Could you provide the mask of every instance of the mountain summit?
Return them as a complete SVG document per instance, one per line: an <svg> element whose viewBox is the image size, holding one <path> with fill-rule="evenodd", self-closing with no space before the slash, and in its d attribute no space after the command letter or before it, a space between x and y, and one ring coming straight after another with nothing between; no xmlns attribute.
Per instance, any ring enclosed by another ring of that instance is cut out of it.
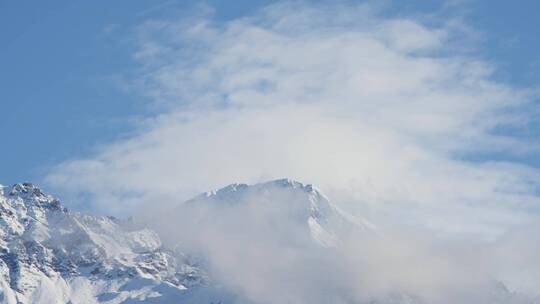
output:
<svg viewBox="0 0 540 304"><path fill-rule="evenodd" d="M265 225L269 233L277 234L282 240L291 237L293 231L305 231L304 235L295 235L304 239L290 240L298 243L307 242L313 242L323 247L335 247L340 242L340 238L350 232L359 231L375 231L374 226L366 220L352 217L330 202L327 197L311 184L305 184L289 179L280 179L252 185L242 184L232 184L218 190L204 193L186 203L193 209L203 209L207 212L212 210L221 214L212 214L212 218L222 218L226 216L236 217L241 221L245 221L247 226L251 229ZM250 219L256 220L250 224ZM243 214L244 218L240 218Z"/></svg>

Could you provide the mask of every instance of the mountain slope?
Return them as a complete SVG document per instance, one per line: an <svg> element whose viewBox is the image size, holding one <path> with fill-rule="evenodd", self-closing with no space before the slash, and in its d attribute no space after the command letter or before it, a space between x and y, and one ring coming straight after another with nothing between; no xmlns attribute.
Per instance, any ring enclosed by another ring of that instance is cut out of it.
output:
<svg viewBox="0 0 540 304"><path fill-rule="evenodd" d="M288 179L281 179L252 185L242 184L232 184L219 190L204 193L187 202L192 209L188 212L191 219L196 213L193 209L202 209L227 214L227 210L233 213L236 218L239 214L243 215L243 220L255 219L257 223L250 223L254 226L260 227L266 224L273 234L282 238L290 237L293 231L303 231L303 235L296 235L300 238L293 240L297 242L312 242L325 248L337 246L344 235L353 231L363 231L372 233L376 230L373 225L366 220L353 217L340 210L337 206L331 203L317 188L310 184L305 185L299 182ZM214 218L218 215L212 214ZM184 204L183 212L186 208Z"/></svg>
<svg viewBox="0 0 540 304"><path fill-rule="evenodd" d="M211 281L205 270L190 257L177 250L166 249L156 233L148 229L138 229L131 221L102 216L96 216L70 212L56 199L29 182L8 187L0 186L0 303L145 303L210 303L233 299L232 294ZM233 184L216 191L204 193L183 204L180 215L171 221L182 221L200 231L206 222L214 218L199 210L212 210L212 214L223 212L251 217L251 223L268 230L254 232L269 234L283 242L320 247L333 247L338 245L340 235L350 230L373 230L372 225L363 221L354 221L334 206L315 187L284 179L250 186L243 184ZM185 234L192 233L186 229Z"/></svg>
<svg viewBox="0 0 540 304"><path fill-rule="evenodd" d="M149 299L160 295L159 290L179 295L186 294L185 290L193 286L205 285L206 275L195 265L190 264L187 258L176 252L164 249L158 236L153 231L146 229L138 230L132 228L130 221L123 221L110 217L95 216L72 213L62 206L59 201L44 193L32 184L27 183L0 188L0 303L93 303L97 302L118 303L131 299Z"/></svg>
<svg viewBox="0 0 540 304"><path fill-rule="evenodd" d="M282 179L253 185L233 184L218 190L204 193L166 212L170 217L162 217L159 222L175 225L158 227L160 235L149 229L139 228L130 220L122 220L111 217L81 214L69 211L57 200L30 183L16 184L10 187L0 186L0 303L109 303L180 303L203 304L217 303L258 304L303 303L408 304L428 303L418 296L397 290L375 296L359 297L355 294L358 286L348 289L349 283L334 266L340 266L338 253L349 233L380 237L376 228L365 220L352 217L335 206L315 187L287 179ZM479 303L533 304L537 303L508 290L498 282ZM168 239L168 246L163 244L161 237ZM331 273L338 277L325 277Z"/></svg>

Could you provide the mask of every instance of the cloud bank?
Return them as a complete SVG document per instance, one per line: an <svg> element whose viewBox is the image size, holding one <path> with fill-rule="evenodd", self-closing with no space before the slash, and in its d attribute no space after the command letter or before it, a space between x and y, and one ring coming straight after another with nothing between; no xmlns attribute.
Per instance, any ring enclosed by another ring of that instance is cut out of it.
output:
<svg viewBox="0 0 540 304"><path fill-rule="evenodd" d="M122 214L180 203L198 193L234 182L254 182L285 177L316 184L334 201L350 212L359 214L382 226L427 230L438 236L479 241L493 241L521 228L538 222L537 186L540 176L535 168L505 160L516 153L529 153L537 149L535 145L504 135L503 129L519 127L530 118L532 93L494 80L494 66L463 51L467 33L452 20L428 24L412 17L389 17L370 5L319 5L285 2L263 8L252 15L224 22L215 21L208 15L178 20L150 20L138 28L139 49L132 54L138 64L137 77L130 79L134 92L145 95L159 113L140 122L135 136L102 146L91 158L66 161L55 168L47 178L49 185L74 198L84 198L98 212ZM539 240L536 236L524 232L525 244ZM540 274L528 273L528 281L533 287ZM501 158L477 157L494 154L506 156Z"/></svg>
<svg viewBox="0 0 540 304"><path fill-rule="evenodd" d="M241 190L222 189L216 194L205 194L174 209L162 213L156 226L166 243L180 246L182 251L190 253L208 262L206 266L214 279L238 296L236 303L440 303L527 303L518 296L509 295L501 284L494 281L488 272L491 268L490 261L484 261L484 248L457 242L438 244L427 237L365 226L365 222L341 216L320 196L301 189L280 186L274 182L249 186L241 185L236 188ZM318 231L326 231L337 237L335 243L319 242L326 240ZM311 230L305 215L315 216L310 218L320 224L316 230Z"/></svg>

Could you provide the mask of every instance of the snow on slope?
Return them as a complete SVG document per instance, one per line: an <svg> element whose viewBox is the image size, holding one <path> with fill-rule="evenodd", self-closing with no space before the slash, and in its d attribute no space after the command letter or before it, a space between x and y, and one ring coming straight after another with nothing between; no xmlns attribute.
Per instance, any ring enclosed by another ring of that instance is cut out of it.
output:
<svg viewBox="0 0 540 304"><path fill-rule="evenodd" d="M313 242L323 247L334 247L338 245L342 236L351 231L358 231L375 232L374 226L366 220L353 217L345 213L332 203L314 186L310 184L305 185L299 182L288 179L280 179L253 185L241 184L233 184L218 190L204 193L187 202L195 208L201 208L201 205L208 209L217 209L223 212L219 207L231 207L234 213L245 213L245 217L253 217L257 219L257 226L260 226L261 222L267 221L275 225L268 225L273 229L272 233L282 233L281 237L290 236L295 229L305 230L304 241ZM297 243L303 240L296 239Z"/></svg>
<svg viewBox="0 0 540 304"><path fill-rule="evenodd" d="M213 284L204 270L181 252L164 248L157 234L149 229L134 229L135 225L129 221L109 217L88 215L70 212L56 199L29 183L0 188L0 303L177 303L210 303L233 299L232 294ZM238 206L237 211L251 207L258 212L256 220L275 221L281 228L277 237L296 235L295 230L301 231L302 240L295 238L289 242L306 241L318 246L331 247L339 244L339 235L350 229L373 230L372 226L364 221L353 220L334 206L315 187L284 179L256 185L234 184L213 192L205 193L189 201L185 205L213 208L226 205Z"/></svg>
<svg viewBox="0 0 540 304"><path fill-rule="evenodd" d="M132 300L147 300L153 303L160 299L163 292L178 298L187 298L189 294L186 290L194 286L205 286L206 275L195 265L191 265L182 254L162 248L160 239L153 231L146 229L137 230L130 227L132 223L109 217L95 216L72 213L62 206L59 201L44 193L32 184L26 183L0 188L0 303L128 303Z"/></svg>
<svg viewBox="0 0 540 304"><path fill-rule="evenodd" d="M130 221L108 217L88 215L70 212L56 199L44 193L30 182L9 187L0 186L0 303L163 303L189 303L193 304L228 303L260 303L256 299L251 301L227 289L208 274L205 265L194 261L200 259L185 255L181 251L166 249L157 234L150 229L139 229ZM305 249L340 247L344 235L350 232L376 233L376 229L367 221L349 216L334 205L315 187L286 179L282 179L254 185L233 184L216 191L204 193L183 204L178 210L187 216L181 218L197 230L214 221L232 214L239 214L240 229L251 229L250 224L256 224L255 233L263 233L271 236L270 241L277 241L289 246L293 244ZM397 292L366 302L373 304L418 304L423 303L419 298ZM522 299L516 300L516 296L501 285L493 290L498 294L491 303L536 303Z"/></svg>

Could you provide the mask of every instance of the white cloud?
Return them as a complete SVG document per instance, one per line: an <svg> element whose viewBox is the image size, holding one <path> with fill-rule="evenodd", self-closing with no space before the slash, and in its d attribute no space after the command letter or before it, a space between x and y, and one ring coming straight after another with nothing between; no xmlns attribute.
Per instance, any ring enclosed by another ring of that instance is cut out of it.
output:
<svg viewBox="0 0 540 304"><path fill-rule="evenodd" d="M111 213L124 213L140 206L154 207L182 201L197 193L234 182L253 182L282 177L288 177L318 185L335 201L351 212L358 212L382 225L428 228L445 236L492 239L509 229L537 221L538 199L536 193L539 174L536 169L508 161L469 161L459 156L477 153L500 153L504 155L536 149L535 145L495 134L494 129L518 124L526 118L530 93L491 79L494 66L458 51L464 46L454 44L452 37L460 36L455 26L427 26L412 18L383 18L368 5L352 6L321 6L282 3L264 8L251 16L224 22L213 21L210 17L187 20L150 21L140 27L140 48L133 56L140 64L140 75L134 82L140 91L163 109L162 113L143 122L137 135L103 147L90 159L66 161L48 175L50 185L75 196L88 195L94 209Z"/></svg>
<svg viewBox="0 0 540 304"><path fill-rule="evenodd" d="M173 210L164 211L156 225L166 244L174 244L187 251L194 250L197 257L204 257L213 279L253 303L374 303L373 299L406 295L421 299L423 303L492 303L493 292L500 292L494 285L487 271L489 262L484 262L480 245L473 248L469 242L465 248L459 241L436 245L429 237L380 229L364 228L355 231L354 224L347 225L336 211L314 197L308 197L306 192L266 184L261 188L251 188L245 191L220 193L213 197L204 196ZM315 242L304 216L311 211L305 209L314 202L318 212L314 222L320 223L319 229L325 230L335 237L336 247L322 248ZM379 303L406 303L401 301L384 301ZM519 303L506 299L505 303Z"/></svg>

